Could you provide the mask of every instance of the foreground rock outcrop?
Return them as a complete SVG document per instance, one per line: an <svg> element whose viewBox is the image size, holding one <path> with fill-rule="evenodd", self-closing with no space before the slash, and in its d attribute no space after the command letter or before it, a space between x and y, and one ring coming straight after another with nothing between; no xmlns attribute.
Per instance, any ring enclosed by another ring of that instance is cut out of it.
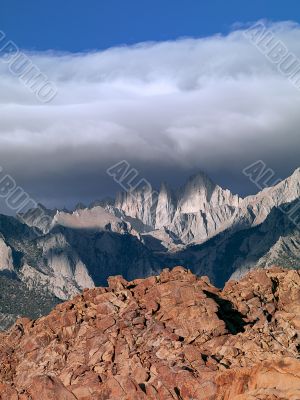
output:
<svg viewBox="0 0 300 400"><path fill-rule="evenodd" d="M8 331L0 335L0 399L27 400L123 400L156 399L199 400L250 400L300 399L300 272L276 268L254 271L238 282L230 281L222 291L212 286L206 277L199 278L179 266L170 271L166 269L158 276L128 282L121 277L109 278L109 287L86 290L72 300L59 305L47 316L34 321L21 319Z"/></svg>

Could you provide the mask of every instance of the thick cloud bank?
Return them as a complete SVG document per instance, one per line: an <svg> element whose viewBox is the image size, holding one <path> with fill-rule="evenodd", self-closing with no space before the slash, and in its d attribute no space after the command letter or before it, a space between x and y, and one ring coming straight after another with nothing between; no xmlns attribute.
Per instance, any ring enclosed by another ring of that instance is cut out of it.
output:
<svg viewBox="0 0 300 400"><path fill-rule="evenodd" d="M227 35L196 39L182 39L170 42L139 44L135 46L114 48L105 51L80 54L33 53L28 55L58 88L58 95L48 104L40 103L31 91L9 72L7 64L0 62L0 164L14 176L16 180L40 200L60 205L107 195L117 189L104 172L108 167L119 160L126 159L145 176L157 182L162 178L174 183L190 172L202 168L222 184L231 186L234 190L247 190L248 181L240 174L244 166L260 158L283 177L299 165L300 125L300 93L253 44L246 39L241 28ZM292 52L300 57L300 25L287 22L269 26Z"/></svg>

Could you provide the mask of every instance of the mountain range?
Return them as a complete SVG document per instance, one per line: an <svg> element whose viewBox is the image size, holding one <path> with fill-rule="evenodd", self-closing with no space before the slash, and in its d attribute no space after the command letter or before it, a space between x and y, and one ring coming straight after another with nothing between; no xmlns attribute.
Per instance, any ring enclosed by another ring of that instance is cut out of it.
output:
<svg viewBox="0 0 300 400"><path fill-rule="evenodd" d="M117 195L115 200L96 201L88 207L80 203L73 211L63 210L49 210L41 205L15 217L0 215L0 284L2 288L0 304L0 327L5 328L19 315L26 315L33 318L48 312L57 302L68 299L84 289L106 284L108 276L123 275L125 279L131 280L159 273L163 268L184 265L198 275L206 275L220 288L230 278L238 279L251 269L259 267L268 267L274 264L285 267L297 269L300 265L300 167L291 176L275 185L264 189L257 194L243 198L217 185L204 173L195 174L179 190L173 190L163 183L156 195L147 186ZM47 217L41 219L41 209Z"/></svg>

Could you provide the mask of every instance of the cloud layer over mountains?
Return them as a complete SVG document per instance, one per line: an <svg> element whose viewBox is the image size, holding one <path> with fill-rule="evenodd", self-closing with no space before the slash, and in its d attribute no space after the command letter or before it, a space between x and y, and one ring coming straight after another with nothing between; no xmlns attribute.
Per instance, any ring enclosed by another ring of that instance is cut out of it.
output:
<svg viewBox="0 0 300 400"><path fill-rule="evenodd" d="M171 42L147 43L79 54L27 53L30 57L58 88L58 94L52 102L43 104L9 71L6 64L0 62L0 164L27 190L39 200L58 205L87 200L114 192L117 188L104 171L117 161L126 159L146 177L156 183L162 179L174 182L199 169L203 169L216 180L234 190L244 192L256 190L240 172L246 165L262 158L282 179L299 165L300 92L243 36L243 28L238 28L227 35L196 39L186 38ZM290 51L300 57L300 25L286 22L270 26L283 41Z"/></svg>

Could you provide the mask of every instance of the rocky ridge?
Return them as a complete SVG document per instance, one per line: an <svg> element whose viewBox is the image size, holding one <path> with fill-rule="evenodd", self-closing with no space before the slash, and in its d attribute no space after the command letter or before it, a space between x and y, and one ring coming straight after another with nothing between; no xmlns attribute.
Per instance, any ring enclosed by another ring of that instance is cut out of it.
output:
<svg viewBox="0 0 300 400"><path fill-rule="evenodd" d="M120 276L109 278L109 287L89 289L71 300L57 306L50 314L35 321L21 319L8 331L0 335L0 400L61 400L109 400L171 399L182 400L299 400L300 393L300 272L293 270L283 270L277 267L252 272L239 281L229 281L222 291L214 287L206 276L199 278L180 266L171 270L165 268L160 275L128 282Z"/></svg>
<svg viewBox="0 0 300 400"><path fill-rule="evenodd" d="M183 244L202 243L228 229L235 231L259 225L266 219L273 207L277 207L286 203L292 202L300 197L300 168L297 168L292 175L273 186L261 190L258 194L242 198L221 187L213 182L206 174L200 173L191 177L185 185L174 193L163 183L158 193L152 192L148 186L131 192L120 193L116 200L115 207L120 210L126 215L142 221L150 230L155 231L166 228L176 236Z"/></svg>
<svg viewBox="0 0 300 400"><path fill-rule="evenodd" d="M96 202L89 207L80 204L73 212L54 210L47 210L41 205L38 212L34 209L20 216L29 226L34 226L47 233L57 226L64 226L68 228L102 230L109 229L120 234L129 233L139 237L144 234L162 237L161 243L169 249L169 244L164 242L164 231L166 230L172 234L173 249L186 245L202 243L222 232L229 229L235 231L256 226L263 223L273 208L292 202L300 197L300 167L292 175L273 186L267 187L255 195L243 198L234 194L214 183L205 173L201 172L189 178L186 184L174 191L170 189L166 183L162 183L158 192L149 185L143 186L135 190L119 193L113 203L111 199L103 202ZM45 213L46 218L40 218L40 209Z"/></svg>

